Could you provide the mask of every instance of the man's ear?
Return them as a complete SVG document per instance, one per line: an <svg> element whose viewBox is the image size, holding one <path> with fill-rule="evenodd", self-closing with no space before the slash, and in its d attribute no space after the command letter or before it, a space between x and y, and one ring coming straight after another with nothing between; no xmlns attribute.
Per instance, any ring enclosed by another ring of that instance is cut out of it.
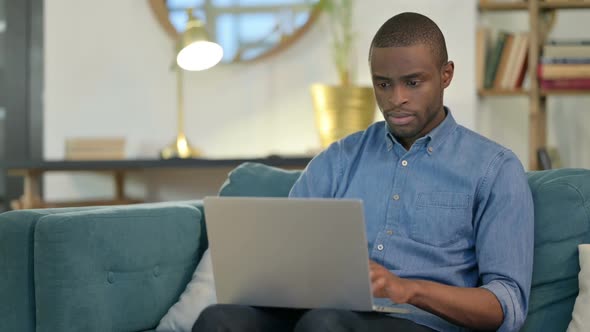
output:
<svg viewBox="0 0 590 332"><path fill-rule="evenodd" d="M454 64L452 61L448 61L447 63L443 65L442 69L442 81L441 81L443 89L448 87L450 84L452 80L454 72Z"/></svg>

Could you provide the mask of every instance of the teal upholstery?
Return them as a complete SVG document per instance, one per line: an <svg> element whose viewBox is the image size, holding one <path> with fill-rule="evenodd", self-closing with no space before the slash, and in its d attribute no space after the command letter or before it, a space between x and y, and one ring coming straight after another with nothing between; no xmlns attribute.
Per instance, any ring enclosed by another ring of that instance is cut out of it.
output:
<svg viewBox="0 0 590 332"><path fill-rule="evenodd" d="M139 331L152 329L185 288L200 257L201 213L197 208L188 204L168 203L113 207L10 211L0 215L0 312L0 331Z"/></svg>
<svg viewBox="0 0 590 332"><path fill-rule="evenodd" d="M207 244L202 201L173 202L114 207L11 211L0 215L0 331L151 331L170 306L178 300ZM533 286L528 317L523 331L565 331L569 322L578 287L577 275L579 271L577 245L590 242L590 170L562 169L528 173L535 204L535 252ZM233 170L218 193L223 196L257 196L286 197L301 171L289 171L254 163L245 163Z"/></svg>
<svg viewBox="0 0 590 332"><path fill-rule="evenodd" d="M578 293L578 274L580 270L577 245L584 243L590 243L590 171L578 169L562 169L549 171L533 172L529 173L529 182L533 195L535 207L535 238L534 267L529 311L526 323L522 331L565 331L570 321L575 299Z"/></svg>
<svg viewBox="0 0 590 332"><path fill-rule="evenodd" d="M35 331L35 304L33 270L33 254L34 232L37 222L44 216L76 210L83 211L97 208L95 207L72 209L68 208L62 209L43 209L6 212L0 215L0 327L0 331Z"/></svg>
<svg viewBox="0 0 590 332"><path fill-rule="evenodd" d="M290 171L257 163L246 162L239 166L229 173L228 178L223 185L219 193L220 196L245 196L268 197L286 197L294 183L298 178L301 172L294 170Z"/></svg>

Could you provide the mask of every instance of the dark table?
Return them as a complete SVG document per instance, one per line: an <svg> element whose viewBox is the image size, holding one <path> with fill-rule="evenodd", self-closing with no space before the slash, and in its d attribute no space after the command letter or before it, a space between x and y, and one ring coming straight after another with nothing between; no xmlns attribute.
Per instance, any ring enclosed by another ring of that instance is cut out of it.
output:
<svg viewBox="0 0 590 332"><path fill-rule="evenodd" d="M245 162L256 162L283 168L296 169L303 169L312 158L308 156L294 157L269 156L264 158L218 159L142 159L82 161L59 160L51 161L46 160L40 161L10 162L3 166L9 176L22 176L24 180L23 196L19 199L11 202L11 209L23 209L72 206L111 205L137 203L141 201L132 199L126 197L124 185L125 174L132 171L139 171L149 169L200 169L223 168L233 168ZM40 193L40 185L43 174L51 171L61 171L105 172L112 173L115 183L115 194L113 200L80 201L74 202L51 203L44 201Z"/></svg>

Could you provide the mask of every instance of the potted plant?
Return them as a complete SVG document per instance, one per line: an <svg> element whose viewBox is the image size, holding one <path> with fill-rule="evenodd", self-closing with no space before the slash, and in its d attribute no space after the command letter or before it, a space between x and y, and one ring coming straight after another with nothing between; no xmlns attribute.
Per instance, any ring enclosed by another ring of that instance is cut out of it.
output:
<svg viewBox="0 0 590 332"><path fill-rule="evenodd" d="M327 14L332 40L332 59L338 74L339 84L335 85L319 84L313 84L311 88L316 124L319 131L322 147L326 147L332 143L354 132L366 129L374 120L376 106L372 87L365 87L356 85L354 80L355 66L353 53L354 49L353 12L354 0L319 0L318 5L322 11Z"/></svg>

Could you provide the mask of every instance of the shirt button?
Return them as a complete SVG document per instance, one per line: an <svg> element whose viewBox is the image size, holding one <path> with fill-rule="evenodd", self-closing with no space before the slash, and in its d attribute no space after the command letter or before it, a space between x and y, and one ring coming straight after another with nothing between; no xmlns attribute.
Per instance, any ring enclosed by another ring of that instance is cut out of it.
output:
<svg viewBox="0 0 590 332"><path fill-rule="evenodd" d="M385 248L384 247L382 244L379 244L377 247L378 250L381 251Z"/></svg>
<svg viewBox="0 0 590 332"><path fill-rule="evenodd" d="M405 166L404 167L408 165L408 162L405 160L403 160L401 164L403 165L401 166Z"/></svg>
<svg viewBox="0 0 590 332"><path fill-rule="evenodd" d="M432 153L433 152L433 148L432 147L428 147L428 150L427 148L428 152Z"/></svg>
<svg viewBox="0 0 590 332"><path fill-rule="evenodd" d="M393 233L393 231L391 230L387 230L386 232L388 235L392 235Z"/></svg>
<svg viewBox="0 0 590 332"><path fill-rule="evenodd" d="M394 194L396 195L393 195L393 199L396 200L396 201L400 199L400 196L398 194Z"/></svg>

